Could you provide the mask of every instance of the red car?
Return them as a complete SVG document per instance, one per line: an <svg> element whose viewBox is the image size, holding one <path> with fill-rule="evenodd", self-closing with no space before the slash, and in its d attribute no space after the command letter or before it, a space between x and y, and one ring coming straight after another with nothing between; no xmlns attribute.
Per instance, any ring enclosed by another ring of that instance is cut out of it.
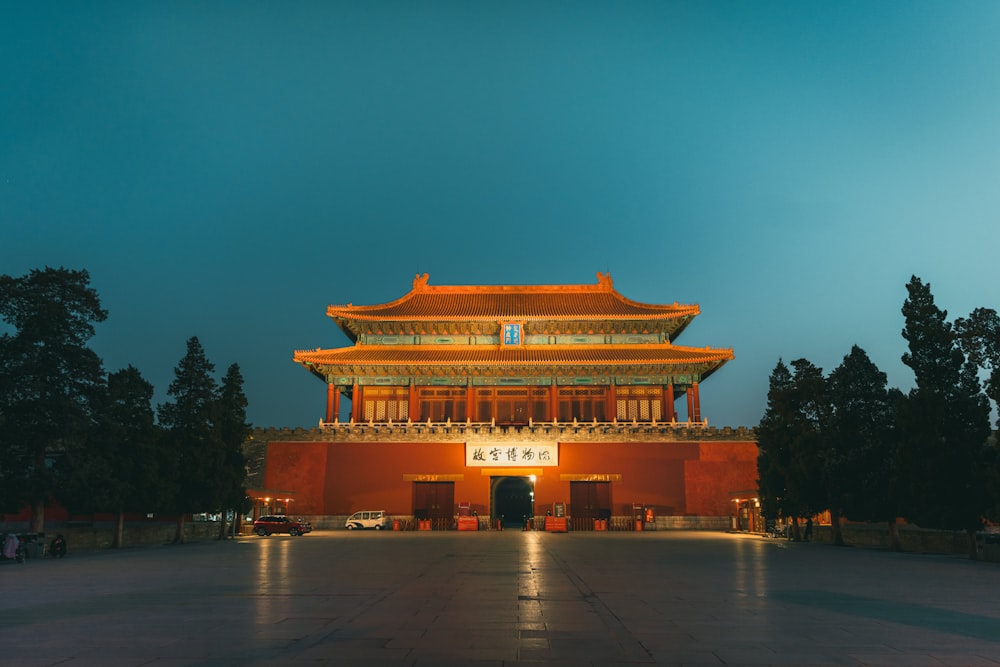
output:
<svg viewBox="0 0 1000 667"><path fill-rule="evenodd" d="M273 533L287 533L292 536L298 536L312 531L311 523L298 519L293 519L283 515L271 515L267 516L263 516L254 521L254 531L257 535L262 536L270 535Z"/></svg>

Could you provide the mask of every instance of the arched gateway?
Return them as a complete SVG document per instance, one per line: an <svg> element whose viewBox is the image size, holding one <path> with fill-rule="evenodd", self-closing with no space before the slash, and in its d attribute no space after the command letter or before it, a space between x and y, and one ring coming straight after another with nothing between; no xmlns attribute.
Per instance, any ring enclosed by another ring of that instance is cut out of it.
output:
<svg viewBox="0 0 1000 667"><path fill-rule="evenodd" d="M503 528L522 528L526 520L534 518L534 496L533 483L530 477L518 477L504 476L491 478L491 519L494 524L498 521L502 522Z"/></svg>
<svg viewBox="0 0 1000 667"><path fill-rule="evenodd" d="M613 286L610 276L599 273L597 284L568 285L430 286L427 275L417 276L410 291L398 299L378 305L331 305L326 312L354 344L348 347L296 351L293 359L325 383L326 409L317 431L268 438L264 486L294 491L296 514L309 515L319 527L360 509L379 508L399 518L434 518L434 527L451 527L463 513L518 523L526 513L542 518L558 507L576 529L594 527L600 519L633 517L636 506L650 507L662 526L728 528L730 515L729 491L755 486L757 450L750 431L710 428L701 411L700 386L734 356L731 349L679 346L675 342L700 312L698 305L648 304L626 299Z"/></svg>

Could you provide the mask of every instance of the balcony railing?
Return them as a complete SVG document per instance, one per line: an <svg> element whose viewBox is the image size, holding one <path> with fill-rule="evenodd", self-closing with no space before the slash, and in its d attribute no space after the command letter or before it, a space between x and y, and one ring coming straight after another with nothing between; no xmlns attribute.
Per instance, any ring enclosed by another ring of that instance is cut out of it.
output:
<svg viewBox="0 0 1000 667"><path fill-rule="evenodd" d="M528 439L591 442L599 441L614 442L628 441L632 442L674 440L756 441L755 429L751 427L713 427L704 420L698 422L640 422L636 421L586 422L532 422L520 425L495 424L490 422L411 422L320 422L316 428L275 428L255 430L253 438L257 441L336 441L340 442L397 441L403 438L410 441L443 442L457 442L481 440L500 441L519 441Z"/></svg>
<svg viewBox="0 0 1000 667"><path fill-rule="evenodd" d="M459 421L433 421L429 420L423 421L395 421L391 420L379 421L372 420L355 422L354 420L328 422L321 420L318 425L322 428L331 427L380 426L385 427L483 429L485 428L527 430L540 428L577 429L664 428L708 428L708 420L694 421L640 421L636 420L588 421L558 421L547 422L530 420L526 423L497 423L495 419L489 422Z"/></svg>

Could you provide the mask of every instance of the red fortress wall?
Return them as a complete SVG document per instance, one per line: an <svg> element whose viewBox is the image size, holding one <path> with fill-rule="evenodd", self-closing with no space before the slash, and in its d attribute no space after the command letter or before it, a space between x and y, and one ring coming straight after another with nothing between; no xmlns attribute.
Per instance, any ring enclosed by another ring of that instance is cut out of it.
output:
<svg viewBox="0 0 1000 667"><path fill-rule="evenodd" d="M629 516L633 502L655 508L659 515L720 517L730 515L729 491L757 488L757 447L753 441L598 442L569 442L559 444L559 466L501 470L465 466L465 443L391 442L321 442L271 441L267 449L265 477L266 488L294 490L293 514L316 516L338 516L362 509L382 509L393 515L412 515L413 481L453 481L455 486L455 502L467 502L483 516L489 513L491 475L535 475L536 512L542 514L555 503L569 503L571 481L560 477L607 476L612 482L612 499L615 515Z"/></svg>

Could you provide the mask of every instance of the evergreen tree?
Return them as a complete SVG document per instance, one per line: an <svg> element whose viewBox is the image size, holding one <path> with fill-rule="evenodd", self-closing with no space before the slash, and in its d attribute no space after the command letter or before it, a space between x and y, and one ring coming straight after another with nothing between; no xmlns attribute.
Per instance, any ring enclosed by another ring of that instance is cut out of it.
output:
<svg viewBox="0 0 1000 667"><path fill-rule="evenodd" d="M769 519L796 516L796 511L787 495L785 478L789 464L791 441L789 407L787 397L792 385L792 375L787 367L780 358L770 376L767 405L757 429L758 455L758 491L763 515Z"/></svg>
<svg viewBox="0 0 1000 667"><path fill-rule="evenodd" d="M793 521L793 529L797 540L797 517L812 515L823 508L821 454L822 450L822 425L826 411L822 372L805 359L793 361L794 375L780 359L771 376L766 411L758 427L758 456L759 490L765 515L770 517L779 512Z"/></svg>
<svg viewBox="0 0 1000 667"><path fill-rule="evenodd" d="M792 473L788 480L790 493L798 502L801 516L811 516L827 508L824 481L824 461L826 449L826 428L829 418L829 402L822 370L804 358L792 361L793 373L793 386L791 394L791 403L793 422Z"/></svg>
<svg viewBox="0 0 1000 667"><path fill-rule="evenodd" d="M994 309L978 308L967 319L959 318L955 323L955 329L964 352L969 362L979 367L987 376L985 392L989 399L993 401L993 407L1000 414L1000 317ZM994 491L994 498L987 516L993 522L1000 522L1000 465L996 465L990 472L988 487ZM991 454L1000 464L1000 455L997 451L998 443L994 433ZM1000 416L996 424L1000 428Z"/></svg>
<svg viewBox="0 0 1000 667"><path fill-rule="evenodd" d="M86 345L95 332L94 325L108 317L91 285L88 271L46 268L32 271L22 277L0 276L0 317L14 330L0 335L0 498L5 509L15 509L26 502L32 509L30 531L43 532L45 502L55 486L51 460L84 438L91 423L92 401L103 380L102 360Z"/></svg>
<svg viewBox="0 0 1000 667"><path fill-rule="evenodd" d="M219 497L221 504L220 539L225 535L227 509L233 511L235 521L239 520L240 512L244 509L246 469L246 461L242 449L251 432L251 427L247 420L246 410L248 402L243 389L244 382L238 364L233 363L228 369L219 389L216 424L218 430L217 437L223 451L223 464L219 473L218 484Z"/></svg>
<svg viewBox="0 0 1000 667"><path fill-rule="evenodd" d="M218 441L215 423L216 397L216 383L212 376L215 367L207 358L197 336L187 341L187 352L175 369L175 378L169 387L168 394L174 400L158 406L159 423L165 429L164 440L165 470L174 484L174 491L167 507L177 515L176 543L184 543L184 522L186 514L213 508L219 505L217 494L217 473L223 466L223 451Z"/></svg>
<svg viewBox="0 0 1000 667"><path fill-rule="evenodd" d="M842 544L839 521L841 515L854 520L887 522L890 532L890 541L894 551L900 548L895 522L899 511L888 495L895 456L895 394L887 390L887 378L869 358L863 349L855 345L840 365L830 373L827 382L831 406L831 414L827 434L828 451L824 465L824 474L836 544Z"/></svg>
<svg viewBox="0 0 1000 667"><path fill-rule="evenodd" d="M976 559L975 532L981 528L984 515L992 504L988 476L994 465L993 452L987 441L990 434L988 401L981 389L975 364L967 363L952 327L947 321L947 312L936 307L930 288L914 275L907 286L908 296L902 309L905 320L903 336L908 342L908 351L901 360L914 371L915 385L901 405L899 420L901 440L899 451L900 472L895 488L906 518L923 527L966 531L969 537L969 556Z"/></svg>
<svg viewBox="0 0 1000 667"><path fill-rule="evenodd" d="M1000 407L1000 317L994 309L978 308L967 318L958 318L954 326L962 349L969 363L976 365L987 373L988 377L985 388L987 396L993 401L995 407ZM996 424L1000 427L1000 418Z"/></svg>
<svg viewBox="0 0 1000 667"><path fill-rule="evenodd" d="M89 438L83 445L69 450L60 467L61 479L59 498L65 505L78 509L116 513L116 527L111 547L116 548L123 546L124 515L126 511L146 511L160 504L161 497L171 490L161 486L165 479L157 473L159 430L155 422L152 405L153 387L135 367L130 367L108 376L103 394L95 412L95 422Z"/></svg>

